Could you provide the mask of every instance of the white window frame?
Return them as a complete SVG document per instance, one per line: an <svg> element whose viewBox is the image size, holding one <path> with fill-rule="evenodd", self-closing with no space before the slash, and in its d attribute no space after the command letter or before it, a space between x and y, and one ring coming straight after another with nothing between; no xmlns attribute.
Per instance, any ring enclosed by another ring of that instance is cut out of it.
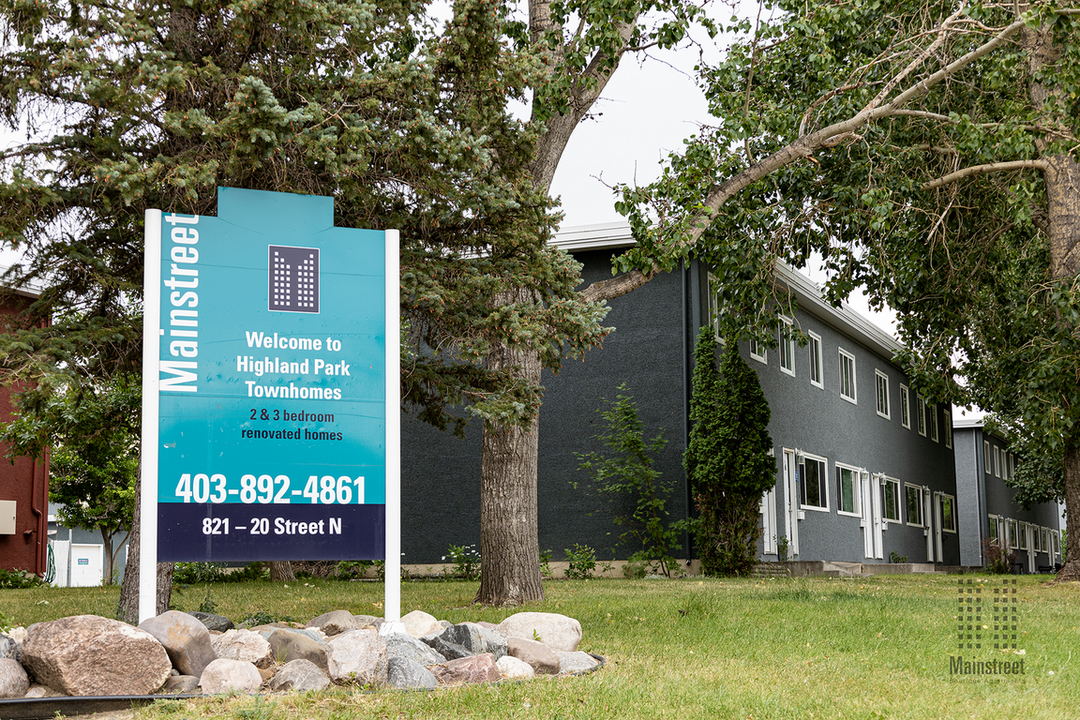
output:
<svg viewBox="0 0 1080 720"><path fill-rule="evenodd" d="M955 496L942 493L939 498L942 532L957 534L957 509ZM946 511L946 500L948 503L948 514Z"/></svg>
<svg viewBox="0 0 1080 720"><path fill-rule="evenodd" d="M901 383L900 388L900 400L901 422L902 426L907 429L911 429L910 416L909 393L909 388Z"/></svg>
<svg viewBox="0 0 1080 720"><path fill-rule="evenodd" d="M718 283L716 278L712 272L707 273L708 291L708 301L709 321L712 327L715 341L721 345L725 345L725 340L719 335L719 307L715 288Z"/></svg>
<svg viewBox="0 0 1080 720"><path fill-rule="evenodd" d="M823 365L822 338L814 332L808 332L809 339L808 346L809 347L810 379L811 384L819 388L824 388L823 375Z"/></svg>
<svg viewBox="0 0 1080 720"><path fill-rule="evenodd" d="M861 469L837 462L834 466L837 485L837 514L862 518L861 497ZM844 486L844 477L845 473L849 476L851 483L850 489L852 504L852 510L843 510Z"/></svg>
<svg viewBox="0 0 1080 720"><path fill-rule="evenodd" d="M930 439L935 442L939 441L937 404L927 406L929 416L930 420L929 425Z"/></svg>
<svg viewBox="0 0 1080 720"><path fill-rule="evenodd" d="M762 346L757 340L751 339L749 342L749 354L752 359L766 365L768 364L767 355L767 349Z"/></svg>
<svg viewBox="0 0 1080 720"><path fill-rule="evenodd" d="M952 418L951 411L947 410L943 410L944 420L944 434L945 446L950 449L953 448L952 425Z"/></svg>
<svg viewBox="0 0 1080 720"><path fill-rule="evenodd" d="M780 371L793 377L795 376L795 350L796 346L794 337L791 332L793 321L786 317L781 317L778 326L778 342L779 340L778 353Z"/></svg>
<svg viewBox="0 0 1080 720"><path fill-rule="evenodd" d="M1000 545L1001 533L999 526L999 520L998 516L992 514L988 514L988 542L992 545Z"/></svg>
<svg viewBox="0 0 1080 720"><path fill-rule="evenodd" d="M991 446L988 440L984 440L983 443L984 469L984 474L989 475L993 474L993 469L991 451Z"/></svg>
<svg viewBox="0 0 1080 720"><path fill-rule="evenodd" d="M904 521L906 525L914 527L925 528L925 523L923 501L923 487L905 482L904 489ZM909 496L913 490L916 495L916 502L915 506L918 511L918 522L911 522L909 510Z"/></svg>
<svg viewBox="0 0 1080 720"><path fill-rule="evenodd" d="M926 405L925 401L921 396L917 394L917 407L916 418L919 435L926 437L927 433L926 420Z"/></svg>
<svg viewBox="0 0 1080 720"><path fill-rule="evenodd" d="M797 465L802 467L799 472L800 494L799 501L801 509L829 513L830 509L828 462L827 458L806 453L800 453L797 457ZM821 470L818 480L820 493L823 497L824 506L807 505L803 502L806 497L806 474L805 469L807 460L821 464Z"/></svg>
<svg viewBox="0 0 1080 720"><path fill-rule="evenodd" d="M996 445L994 445L993 448L994 470L994 474L996 478L1001 478L1001 455L1000 448Z"/></svg>
<svg viewBox="0 0 1080 720"><path fill-rule="evenodd" d="M1011 549L1018 549L1018 534L1019 526L1018 521L1006 518L1006 527L1008 546Z"/></svg>
<svg viewBox="0 0 1080 720"><path fill-rule="evenodd" d="M1060 556L1061 531L1051 529L1051 538L1054 557Z"/></svg>
<svg viewBox="0 0 1080 720"><path fill-rule="evenodd" d="M1027 531L1029 524L1025 522L1019 522L1018 525L1019 545L1018 549L1026 551L1028 548Z"/></svg>
<svg viewBox="0 0 1080 720"><path fill-rule="evenodd" d="M878 415L886 419L891 419L891 413L889 393L889 379L887 375L881 371L875 368L876 411Z"/></svg>
<svg viewBox="0 0 1080 720"><path fill-rule="evenodd" d="M898 479L885 476L882 482L882 517L886 522L898 524L903 524L905 508L904 501L900 491L901 485ZM893 495L896 517L892 518L888 516L886 497L891 493Z"/></svg>
<svg viewBox="0 0 1080 720"><path fill-rule="evenodd" d="M841 348L838 348L839 370L839 389L840 397L845 400L857 405L857 381L856 360L853 354ZM849 385L850 395L845 394L845 360L850 364L850 372Z"/></svg>

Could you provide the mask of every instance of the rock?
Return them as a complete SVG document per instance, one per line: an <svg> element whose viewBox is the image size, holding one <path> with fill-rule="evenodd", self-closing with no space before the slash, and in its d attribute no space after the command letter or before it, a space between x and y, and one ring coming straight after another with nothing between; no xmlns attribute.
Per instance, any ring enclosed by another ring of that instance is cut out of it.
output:
<svg viewBox="0 0 1080 720"><path fill-rule="evenodd" d="M161 693L178 695L185 694L197 694L199 690L200 677L188 675L177 675L169 678L162 689Z"/></svg>
<svg viewBox="0 0 1080 720"><path fill-rule="evenodd" d="M189 614L177 611L168 611L160 615L146 620L139 625L140 629L149 633L162 644L174 666L183 674L198 677L209 663L218 657L212 645L209 631L203 623Z"/></svg>
<svg viewBox="0 0 1080 720"><path fill-rule="evenodd" d="M424 667L445 662L448 659L423 642L411 636L398 633L393 633L385 637L388 655L391 659L395 657L411 660Z"/></svg>
<svg viewBox="0 0 1080 720"><path fill-rule="evenodd" d="M331 638L327 643L328 672L333 681L353 683L360 685L380 686L386 684L388 667L387 643L375 629L360 629L349 631Z"/></svg>
<svg viewBox="0 0 1080 720"><path fill-rule="evenodd" d="M421 664L409 658L397 656L391 656L388 661L388 685L400 689L434 689L439 684L433 673Z"/></svg>
<svg viewBox="0 0 1080 720"><path fill-rule="evenodd" d="M355 616L347 610L335 610L316 617L307 624L307 628L317 628L323 631L327 637L332 637L351 630L362 629L372 626L374 618L370 616Z"/></svg>
<svg viewBox="0 0 1080 720"><path fill-rule="evenodd" d="M560 664L560 674L570 674L584 672L591 670L598 666L599 662L589 654L581 651L571 652L556 651L556 655L558 656Z"/></svg>
<svg viewBox="0 0 1080 720"><path fill-rule="evenodd" d="M468 649L461 645L451 642L443 636L444 630L438 634L427 635L420 638L420 641L448 660L457 659L468 657L472 654Z"/></svg>
<svg viewBox="0 0 1080 720"><path fill-rule="evenodd" d="M44 685L33 683L24 697L32 699L51 697L64 697L65 694Z"/></svg>
<svg viewBox="0 0 1080 720"><path fill-rule="evenodd" d="M25 696L30 687L29 679L21 664L13 658L0 658L0 699L21 698Z"/></svg>
<svg viewBox="0 0 1080 720"><path fill-rule="evenodd" d="M525 662L513 656L508 655L499 659L496 663L497 669L502 677L508 679L532 679L536 674L532 666Z"/></svg>
<svg viewBox="0 0 1080 720"><path fill-rule="evenodd" d="M286 663L267 683L268 688L274 692L283 692L293 690L303 692L314 690L323 690L331 684L330 678L320 667L308 660L298 659Z"/></svg>
<svg viewBox="0 0 1080 720"><path fill-rule="evenodd" d="M169 677L171 666L166 650L150 633L118 621L91 615L81 615L36 624L29 628L22 649L22 664L39 682L64 694L76 696L101 695L149 695L159 689Z"/></svg>
<svg viewBox="0 0 1080 720"><path fill-rule="evenodd" d="M430 669L441 685L467 684L499 681L501 677L493 655L486 653L484 654L451 660L444 664L434 666Z"/></svg>
<svg viewBox="0 0 1080 720"><path fill-rule="evenodd" d="M224 632L231 629L234 629L235 625L229 618L215 614L196 611L188 613L197 619L205 625L210 632Z"/></svg>
<svg viewBox="0 0 1080 720"><path fill-rule="evenodd" d="M582 637L581 625L577 620L560 614L536 612L522 612L510 616L498 625L498 630L508 638L515 637L539 641L553 650L569 652L576 651Z"/></svg>
<svg viewBox="0 0 1080 720"><path fill-rule="evenodd" d="M419 610L415 610L403 616L401 620L407 634L414 638L419 638L431 634L437 634L440 628L438 620L433 616L425 612Z"/></svg>
<svg viewBox="0 0 1080 720"><path fill-rule="evenodd" d="M256 692L262 684L262 679L259 671L254 664L249 662L225 658L218 658L207 665L200 678L199 686L204 694L216 694L233 692L250 693Z"/></svg>
<svg viewBox="0 0 1080 720"><path fill-rule="evenodd" d="M272 651L272 655L278 662L287 663L301 659L308 660L324 671L328 671L327 646L326 641L322 639L313 639L312 635L319 635L318 631L308 631L276 628L263 635L268 641Z"/></svg>
<svg viewBox="0 0 1080 720"><path fill-rule="evenodd" d="M508 655L527 663L533 669L536 674L545 675L557 675L560 671L560 664L558 654L545 645L536 641L513 637L508 639Z"/></svg>
<svg viewBox="0 0 1080 720"><path fill-rule="evenodd" d="M7 635L0 634L0 659L9 658L19 662L21 654L19 644L12 638Z"/></svg>
<svg viewBox="0 0 1080 720"><path fill-rule="evenodd" d="M274 657L270 643L258 633L244 629L232 629L212 639L212 646L218 657L250 662L260 669L269 668L274 664Z"/></svg>
<svg viewBox="0 0 1080 720"><path fill-rule="evenodd" d="M441 637L450 643L464 647L472 655L477 655L485 653L492 653L496 660L505 655L507 647L507 637L495 629L489 629L475 623L466 622L455 625L443 631Z"/></svg>

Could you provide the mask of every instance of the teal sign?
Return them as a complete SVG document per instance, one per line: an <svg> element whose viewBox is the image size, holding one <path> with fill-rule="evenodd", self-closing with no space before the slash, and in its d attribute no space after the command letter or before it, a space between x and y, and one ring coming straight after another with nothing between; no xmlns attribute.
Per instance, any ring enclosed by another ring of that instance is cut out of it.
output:
<svg viewBox="0 0 1080 720"><path fill-rule="evenodd" d="M159 561L327 559L376 559L385 554L387 463L387 245L385 232L334 227L332 198L218 188L218 217L160 213L157 350L157 529Z"/></svg>

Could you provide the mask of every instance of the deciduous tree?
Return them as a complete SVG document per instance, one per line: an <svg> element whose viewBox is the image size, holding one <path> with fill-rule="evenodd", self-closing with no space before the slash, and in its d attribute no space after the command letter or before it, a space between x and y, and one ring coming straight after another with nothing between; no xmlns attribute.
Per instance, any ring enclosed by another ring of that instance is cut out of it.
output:
<svg viewBox="0 0 1080 720"><path fill-rule="evenodd" d="M1080 164L1076 161L1080 126L1076 90L1080 85L1080 9L1067 3L907 2L840 0L809 5L784 1L775 4L776 20L751 28L720 65L702 69L702 83L719 124L691 141L653 187L628 190L622 203L643 243L622 259L622 268L646 274L693 253L717 268L724 281L720 304L749 316L759 333L770 330L769 316L783 306L768 303L768 282L777 256L801 267L813 251L823 256L833 300L863 284L874 302L888 302L899 314L899 333L910 349L903 358L921 392L933 399L977 403L1006 417L1040 457L1060 457L1071 544L1060 579L1080 579L1080 399L1078 395L1080 304Z"/></svg>

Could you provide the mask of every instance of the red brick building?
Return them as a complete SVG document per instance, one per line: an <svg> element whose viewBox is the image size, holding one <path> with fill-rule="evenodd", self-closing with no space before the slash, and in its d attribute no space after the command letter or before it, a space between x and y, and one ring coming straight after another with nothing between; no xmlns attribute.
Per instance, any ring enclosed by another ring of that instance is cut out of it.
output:
<svg viewBox="0 0 1080 720"><path fill-rule="evenodd" d="M0 568L26 570L42 576L46 573L48 540L48 457L36 463L32 458L20 457L12 463L6 459L7 446L0 445L0 450L5 456L0 459ZM34 297L30 292L0 294L0 326L5 331L11 330L13 317L27 307ZM0 423L11 419L13 388L4 385L0 390Z"/></svg>

